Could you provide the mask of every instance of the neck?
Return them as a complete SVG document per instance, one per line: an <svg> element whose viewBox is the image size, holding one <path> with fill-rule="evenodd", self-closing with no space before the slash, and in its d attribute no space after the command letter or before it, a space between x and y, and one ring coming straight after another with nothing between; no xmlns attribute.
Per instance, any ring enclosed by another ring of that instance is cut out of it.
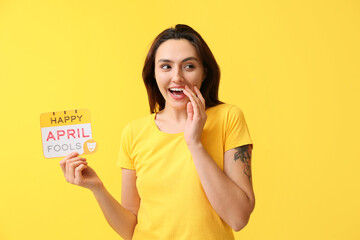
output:
<svg viewBox="0 0 360 240"><path fill-rule="evenodd" d="M185 124L185 123L187 119L187 112L186 107L182 109L177 109L169 107L168 108L165 104L165 108L162 111L162 113L163 117L173 123L178 124Z"/></svg>

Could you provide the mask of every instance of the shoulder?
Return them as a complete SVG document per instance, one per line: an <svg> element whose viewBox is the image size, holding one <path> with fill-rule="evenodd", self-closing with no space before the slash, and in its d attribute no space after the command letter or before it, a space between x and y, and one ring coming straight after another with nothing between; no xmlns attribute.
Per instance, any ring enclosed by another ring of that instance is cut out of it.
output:
<svg viewBox="0 0 360 240"><path fill-rule="evenodd" d="M206 111L208 116L213 116L217 118L217 119L221 118L225 120L228 120L235 117L243 117L243 112L241 108L233 104L223 103L210 108Z"/></svg>
<svg viewBox="0 0 360 240"><path fill-rule="evenodd" d="M154 115L153 114L149 114L151 115L144 116L131 121L127 124L125 126L123 129L123 134L128 134L140 132L142 129L147 128L151 125Z"/></svg>
<svg viewBox="0 0 360 240"><path fill-rule="evenodd" d="M145 124L150 124L148 123L152 121L151 120L154 116L153 114L149 114L149 115L144 116L136 119L129 122L126 126L133 128L135 128L143 126Z"/></svg>

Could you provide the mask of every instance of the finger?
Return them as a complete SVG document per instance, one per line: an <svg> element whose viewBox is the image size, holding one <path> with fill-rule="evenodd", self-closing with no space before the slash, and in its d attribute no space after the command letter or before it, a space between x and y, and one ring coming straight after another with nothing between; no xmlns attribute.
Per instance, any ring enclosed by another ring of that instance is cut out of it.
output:
<svg viewBox="0 0 360 240"><path fill-rule="evenodd" d="M199 89L195 86L193 87L194 89L194 91L187 86L184 86L188 88L186 90L191 93L195 100L199 105L199 107L203 107L201 108L205 109L205 100L202 95Z"/></svg>
<svg viewBox="0 0 360 240"><path fill-rule="evenodd" d="M199 89L195 86L194 87L195 92L202 103L205 109L206 104L205 106L205 100L202 95Z"/></svg>
<svg viewBox="0 0 360 240"><path fill-rule="evenodd" d="M75 157L67 160L67 162L71 162L81 160L82 161L86 161L86 158L78 156L79 157Z"/></svg>
<svg viewBox="0 0 360 240"><path fill-rule="evenodd" d="M197 105L201 104L198 102L200 101L197 97L195 93L186 85L185 87L185 91L189 94L187 95L191 101L192 99L196 104Z"/></svg>
<svg viewBox="0 0 360 240"><path fill-rule="evenodd" d="M194 115L198 116L200 112L198 111L200 111L199 106L200 103L198 103L199 99L198 99L191 94L186 88L184 91L183 91L186 96L188 96L192 104L193 109L194 113Z"/></svg>
<svg viewBox="0 0 360 240"><path fill-rule="evenodd" d="M191 88L187 85L185 85L185 89L195 98L197 98L196 94L195 94Z"/></svg>
<svg viewBox="0 0 360 240"><path fill-rule="evenodd" d="M78 156L78 153L77 152L73 152L71 153L61 160L59 163L62 169L62 170L64 173L65 175L66 167L66 162L67 160L72 158Z"/></svg>
<svg viewBox="0 0 360 240"><path fill-rule="evenodd" d="M69 171L67 173L67 178L68 182L73 183L74 183L75 177L75 171L76 167L77 167L82 164L87 165L87 162L85 162L78 160L80 161L77 161L69 163L69 169L68 167Z"/></svg>
<svg viewBox="0 0 360 240"><path fill-rule="evenodd" d="M193 116L194 114L197 115L199 114L198 106L198 103L196 102L194 98L188 91L185 90L183 91L186 96L188 96L188 97L190 101L190 103L192 106Z"/></svg>
<svg viewBox="0 0 360 240"><path fill-rule="evenodd" d="M197 94L197 96L196 100L198 100L199 104L199 115L200 113L202 118L207 118L206 109L206 105L205 100L202 95L201 92L197 87L198 86L194 86L194 90Z"/></svg>
<svg viewBox="0 0 360 240"><path fill-rule="evenodd" d="M86 162L86 158L78 157L73 157L75 158L67 159L65 160L64 164L63 168L64 166L64 175L66 175L66 172L70 171L69 170L69 163L80 160ZM76 156L75 154L74 156Z"/></svg>
<svg viewBox="0 0 360 240"><path fill-rule="evenodd" d="M194 112L193 110L192 103L190 102L187 103L187 108L188 118L189 120L193 120L193 116Z"/></svg>
<svg viewBox="0 0 360 240"><path fill-rule="evenodd" d="M66 178L68 182L73 183L74 183L75 173L75 168L79 166L80 164L84 164L87 165L87 162L85 162L81 160L79 160L75 161L67 162L67 167Z"/></svg>
<svg viewBox="0 0 360 240"><path fill-rule="evenodd" d="M75 176L74 183L78 185L82 183L80 182L82 182L84 178L83 179L82 171L87 168L87 165L83 164L81 164L75 168Z"/></svg>

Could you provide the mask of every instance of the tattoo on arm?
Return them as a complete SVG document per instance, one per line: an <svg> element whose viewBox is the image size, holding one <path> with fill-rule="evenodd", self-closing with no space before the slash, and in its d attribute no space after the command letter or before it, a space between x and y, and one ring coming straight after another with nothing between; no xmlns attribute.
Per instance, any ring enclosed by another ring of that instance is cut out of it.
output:
<svg viewBox="0 0 360 240"><path fill-rule="evenodd" d="M236 150L234 157L234 159L236 162L239 158L244 165L245 165L244 172L245 175L248 176L250 182L251 178L251 164L252 146L250 145L246 145L242 146L235 148Z"/></svg>

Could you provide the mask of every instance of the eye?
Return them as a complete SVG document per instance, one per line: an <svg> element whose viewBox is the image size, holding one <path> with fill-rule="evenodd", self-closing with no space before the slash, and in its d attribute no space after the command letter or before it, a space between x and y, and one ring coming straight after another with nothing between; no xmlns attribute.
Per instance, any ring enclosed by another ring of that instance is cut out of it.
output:
<svg viewBox="0 0 360 240"><path fill-rule="evenodd" d="M161 68L166 70L171 68L171 66L167 64L164 64L160 66Z"/></svg>
<svg viewBox="0 0 360 240"><path fill-rule="evenodd" d="M195 68L195 66L191 64L188 64L184 66L186 67L184 68L191 69Z"/></svg>

